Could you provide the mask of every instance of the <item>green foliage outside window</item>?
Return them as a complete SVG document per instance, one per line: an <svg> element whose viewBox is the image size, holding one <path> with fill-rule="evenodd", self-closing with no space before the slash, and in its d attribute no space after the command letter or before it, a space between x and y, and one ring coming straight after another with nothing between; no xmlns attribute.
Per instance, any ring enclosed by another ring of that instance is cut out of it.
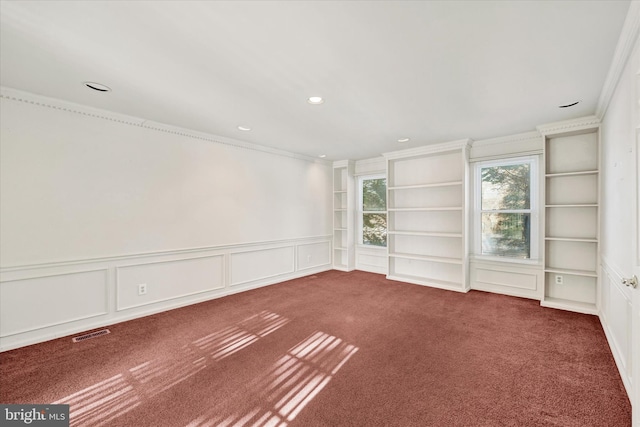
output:
<svg viewBox="0 0 640 427"><path fill-rule="evenodd" d="M481 206L482 248L482 254L522 258L530 258L530 254L531 190L531 167L529 163L481 168L482 186ZM510 212L500 212L505 210Z"/></svg>
<svg viewBox="0 0 640 427"><path fill-rule="evenodd" d="M362 205L363 217L363 244L367 245L382 246L387 246L387 226L386 203L386 178L379 178L377 179L366 179L362 181L362 191L363 201Z"/></svg>

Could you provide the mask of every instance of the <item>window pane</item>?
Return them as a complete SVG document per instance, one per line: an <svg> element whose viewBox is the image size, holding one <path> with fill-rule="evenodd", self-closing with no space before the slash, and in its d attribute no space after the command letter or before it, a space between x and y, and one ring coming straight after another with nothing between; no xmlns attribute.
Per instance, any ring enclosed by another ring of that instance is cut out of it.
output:
<svg viewBox="0 0 640 427"><path fill-rule="evenodd" d="M363 216L363 244L367 245L386 246L387 242L387 215L380 213L365 213Z"/></svg>
<svg viewBox="0 0 640 427"><path fill-rule="evenodd" d="M363 180L362 185L363 202L362 211L386 211L386 178L380 178L378 179L369 179Z"/></svg>
<svg viewBox="0 0 640 427"><path fill-rule="evenodd" d="M530 209L530 164L511 165L481 168L482 184L481 195L482 206L482 210L526 209Z"/></svg>
<svg viewBox="0 0 640 427"><path fill-rule="evenodd" d="M530 258L530 214L526 213L482 213L482 254L488 255L519 258Z"/></svg>

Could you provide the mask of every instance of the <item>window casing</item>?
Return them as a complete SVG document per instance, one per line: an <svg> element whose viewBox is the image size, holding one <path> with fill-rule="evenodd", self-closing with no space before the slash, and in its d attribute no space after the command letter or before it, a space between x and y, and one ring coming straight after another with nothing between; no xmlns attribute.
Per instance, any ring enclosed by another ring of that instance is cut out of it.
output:
<svg viewBox="0 0 640 427"><path fill-rule="evenodd" d="M514 261L536 261L538 257L539 236L538 181L538 156L530 156L502 160L475 163L474 216L474 251L476 256Z"/></svg>
<svg viewBox="0 0 640 427"><path fill-rule="evenodd" d="M386 179L385 175L372 175L368 176L361 176L358 180L358 243L362 245L383 247L387 247L387 222Z"/></svg>

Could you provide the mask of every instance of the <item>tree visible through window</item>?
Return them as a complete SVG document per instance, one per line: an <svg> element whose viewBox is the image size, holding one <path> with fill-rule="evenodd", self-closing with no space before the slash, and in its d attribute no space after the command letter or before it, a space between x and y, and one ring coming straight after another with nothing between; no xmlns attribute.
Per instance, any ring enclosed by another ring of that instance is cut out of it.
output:
<svg viewBox="0 0 640 427"><path fill-rule="evenodd" d="M519 163L481 167L480 175L481 181L481 211L480 216L481 238L481 254L488 255L527 259L531 258L531 225L532 217L531 194L531 184L532 162L521 162Z"/></svg>
<svg viewBox="0 0 640 427"><path fill-rule="evenodd" d="M375 178L371 179L363 178L361 181L362 202L361 207L362 239L361 243L366 245L383 246L387 246L387 225L386 202L386 178Z"/></svg>

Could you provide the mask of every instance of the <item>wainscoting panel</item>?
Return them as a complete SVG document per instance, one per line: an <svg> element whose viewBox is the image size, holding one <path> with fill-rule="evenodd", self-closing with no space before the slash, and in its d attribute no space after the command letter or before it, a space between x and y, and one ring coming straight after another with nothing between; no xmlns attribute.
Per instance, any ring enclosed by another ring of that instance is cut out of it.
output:
<svg viewBox="0 0 640 427"><path fill-rule="evenodd" d="M118 311L214 290L224 288L224 255L214 255L204 257L190 258L178 260L162 261L117 267L117 307ZM144 295L138 295L138 284L145 284L148 292Z"/></svg>
<svg viewBox="0 0 640 427"><path fill-rule="evenodd" d="M0 337L5 337L102 315L108 313L107 290L108 269L101 269L90 271L81 271L58 274L45 275L0 282Z"/></svg>
<svg viewBox="0 0 640 427"><path fill-rule="evenodd" d="M382 247L374 247L358 246L356 249L356 269L358 270L381 274L388 274L388 261L386 248Z"/></svg>
<svg viewBox="0 0 640 427"><path fill-rule="evenodd" d="M192 248L152 253L142 253L96 259L68 261L12 267L0 269L0 352L57 338L76 334L149 315L304 276L330 270L331 235L313 237L200 248ZM147 294L138 296L138 284L147 284Z"/></svg>
<svg viewBox="0 0 640 427"><path fill-rule="evenodd" d="M621 284L622 276L605 262L601 263L602 290L600 319L622 379L629 394L631 390L631 382L632 369L630 361L631 351L632 300L628 289Z"/></svg>
<svg viewBox="0 0 640 427"><path fill-rule="evenodd" d="M317 243L313 243L297 245L296 249L297 251L297 269L298 271L321 266L331 263L331 244L328 242L319 242Z"/></svg>
<svg viewBox="0 0 640 427"><path fill-rule="evenodd" d="M542 276L543 272L541 266L533 266L514 264L510 263L488 262L476 260L470 262L470 281L472 289L540 300L542 296L542 287L543 283Z"/></svg>
<svg viewBox="0 0 640 427"><path fill-rule="evenodd" d="M230 286L235 286L262 279L265 279L293 272L295 268L294 257L294 245L275 248L259 249L243 252L232 253L230 261Z"/></svg>

